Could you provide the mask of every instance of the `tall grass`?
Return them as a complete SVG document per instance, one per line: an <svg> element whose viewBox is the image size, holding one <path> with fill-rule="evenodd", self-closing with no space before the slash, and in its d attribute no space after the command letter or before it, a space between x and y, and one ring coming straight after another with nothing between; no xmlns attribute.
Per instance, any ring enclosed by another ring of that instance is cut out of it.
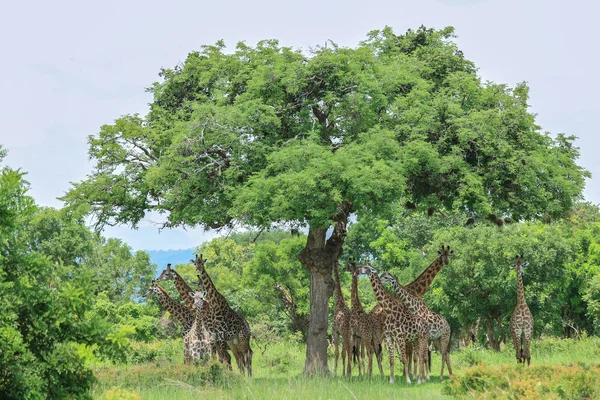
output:
<svg viewBox="0 0 600 400"><path fill-rule="evenodd" d="M445 394L473 396L475 392L460 380L469 378L475 372L480 370L489 375L511 373L516 378L528 369L517 366L513 350L507 346L496 352L475 346L452 351L451 356L453 370L455 374L452 384L448 383L447 370L444 382L440 382L441 359L437 353L432 354L432 380L422 385L407 385L401 376L401 363L396 362L396 382L393 386L388 383L388 360L384 357L384 379L376 371L372 378L358 377L354 366L352 378L339 377L307 379L301 375L304 363L305 349L303 345L292 341L271 344L262 355L260 351L255 351L253 366L254 378L243 377L234 365L234 372L223 370L217 363L206 366L184 366L175 354L181 349L171 343L169 349L157 349L161 344L154 344L149 346L157 356L146 362L137 365L115 366L105 366L96 369L98 384L93 388L92 397L100 399L173 399L177 400L192 399L394 399L434 399L449 398ZM587 379L585 373L574 372L569 366L582 368L581 363L587 366L600 365L600 338L587 338L577 341L565 339L545 338L532 343L532 371L564 366L563 371L567 379L581 379L593 387L597 381ZM579 386L565 386L565 397L560 397L560 388L551 393L558 398L567 398L577 391ZM503 398L505 391L494 397L490 388L483 397ZM519 385L535 384L533 378L524 378ZM145 358L146 351L140 347L138 357ZM333 372L333 355L331 351L330 358L330 368ZM467 388L461 391L451 385ZM338 373L342 372L340 362Z"/></svg>

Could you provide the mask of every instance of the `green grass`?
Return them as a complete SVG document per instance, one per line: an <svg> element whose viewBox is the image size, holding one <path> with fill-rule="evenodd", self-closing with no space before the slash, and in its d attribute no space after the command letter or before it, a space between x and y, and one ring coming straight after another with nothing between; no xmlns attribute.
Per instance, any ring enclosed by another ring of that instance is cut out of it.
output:
<svg viewBox="0 0 600 400"><path fill-rule="evenodd" d="M271 345L262 355L259 349L255 348L253 367L254 377L250 379L241 376L235 367L233 372L223 371L217 366L207 367L184 366L176 354L171 356L158 352L159 356L152 361L135 365L97 367L95 372L99 382L93 389L92 396L99 399L187 399L347 399L450 399L442 392L449 392L447 385L438 379L442 361L437 353L433 353L432 378L428 383L407 385L401 374L401 363L396 361L396 384L390 385L387 377L381 378L377 371L372 379L356 376L358 371L354 366L352 378L335 377L307 379L300 374L304 364L304 347L300 344L288 342ZM600 338L588 338L578 341L545 338L532 344L532 366L561 366L577 365L583 362L587 365L600 365ZM493 367L489 373L495 373L497 367L513 369L516 365L512 348L504 347L500 353L476 347L452 351L451 356L453 371L458 381L464 375L480 368ZM388 373L389 361L384 356L384 373ZM331 353L330 367L333 372L333 358ZM513 373L518 375L522 369L517 369ZM342 372L340 359L338 373Z"/></svg>

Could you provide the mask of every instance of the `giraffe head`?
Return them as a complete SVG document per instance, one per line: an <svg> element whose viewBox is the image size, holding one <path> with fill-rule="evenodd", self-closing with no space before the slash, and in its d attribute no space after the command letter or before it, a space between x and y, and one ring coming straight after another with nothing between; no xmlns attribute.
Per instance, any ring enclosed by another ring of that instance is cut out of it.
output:
<svg viewBox="0 0 600 400"><path fill-rule="evenodd" d="M196 267L196 271L199 272L203 272L207 259L203 259L202 254L198 255L197 253L195 259L191 260L190 260Z"/></svg>
<svg viewBox="0 0 600 400"><path fill-rule="evenodd" d="M530 264L527 262L523 262L523 255L517 255L515 259L515 264L510 266L513 268L513 267L518 271L516 272L521 272L523 267L525 267Z"/></svg>
<svg viewBox="0 0 600 400"><path fill-rule="evenodd" d="M198 310L202 309L204 302L207 301L207 292L198 290L195 292L190 292L189 295L193 300L193 304L194 308Z"/></svg>
<svg viewBox="0 0 600 400"><path fill-rule="evenodd" d="M156 280L152 280L151 284L146 293L147 297L148 296L155 294L157 295L160 294L160 289L156 284Z"/></svg>
<svg viewBox="0 0 600 400"><path fill-rule="evenodd" d="M382 283L387 284L392 284L397 281L388 271L384 271L380 276L380 279Z"/></svg>
<svg viewBox="0 0 600 400"><path fill-rule="evenodd" d="M356 268L356 273L360 275L363 274L370 275L368 274L375 273L376 275L376 271L375 268L372 267L366 259L365 262Z"/></svg>
<svg viewBox="0 0 600 400"><path fill-rule="evenodd" d="M440 251L439 249L438 252L441 261L444 265L448 265L450 261L450 256L453 255L454 251L450 249L450 246L445 247L443 244Z"/></svg>
<svg viewBox="0 0 600 400"><path fill-rule="evenodd" d="M166 268L161 274L160 276L156 278L156 281L176 280L176 275L175 271L171 268L171 264L169 263Z"/></svg>

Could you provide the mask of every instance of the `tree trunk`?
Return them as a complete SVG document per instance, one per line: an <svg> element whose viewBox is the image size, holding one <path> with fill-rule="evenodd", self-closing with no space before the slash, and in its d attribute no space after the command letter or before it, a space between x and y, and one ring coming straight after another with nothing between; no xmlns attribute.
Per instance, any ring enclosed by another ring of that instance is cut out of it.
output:
<svg viewBox="0 0 600 400"><path fill-rule="evenodd" d="M327 350L328 312L329 298L333 293L331 273L327 273L318 269L311 269L310 308L310 316L307 337L307 343L305 367L304 374L311 375L325 375L329 374L327 359Z"/></svg>
<svg viewBox="0 0 600 400"><path fill-rule="evenodd" d="M339 212L333 219L336 223L331 237L325 241L327 227L310 227L306 246L299 255L300 262L310 271L311 280L310 295L310 312L307 339L306 359L304 373L310 376L329 374L327 359L327 339L329 298L333 295L334 283L332 276L332 268L336 266L342 253L342 247L345 239L347 219L352 207L351 203L343 202L340 206Z"/></svg>

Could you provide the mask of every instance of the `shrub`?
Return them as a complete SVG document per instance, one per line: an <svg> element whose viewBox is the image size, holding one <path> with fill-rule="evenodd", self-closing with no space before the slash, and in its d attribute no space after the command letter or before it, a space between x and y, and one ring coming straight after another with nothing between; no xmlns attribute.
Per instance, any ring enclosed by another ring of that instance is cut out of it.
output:
<svg viewBox="0 0 600 400"><path fill-rule="evenodd" d="M600 365L590 366L581 364L575 366L557 365L551 366L547 365L526 367L522 365L488 367L481 365L469 369L463 374L445 383L443 393L461 398L482 397L493 399L498 398L537 399L600 399Z"/></svg>

